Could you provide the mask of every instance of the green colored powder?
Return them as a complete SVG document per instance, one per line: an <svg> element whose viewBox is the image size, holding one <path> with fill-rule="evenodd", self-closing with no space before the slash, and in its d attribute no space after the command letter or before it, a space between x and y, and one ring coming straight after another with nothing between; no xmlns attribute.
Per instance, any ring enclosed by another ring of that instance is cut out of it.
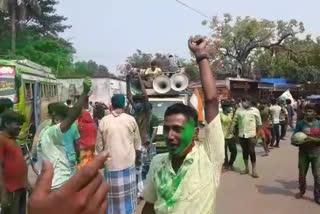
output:
<svg viewBox="0 0 320 214"><path fill-rule="evenodd" d="M174 206L177 202L179 200L173 196L176 192L187 172L188 166L192 164L193 163L193 159L186 159L178 171L176 175L173 175L168 169L166 165L166 164L156 173L155 180L157 188L157 190L161 198L163 198L166 202L166 206L170 207Z"/></svg>
<svg viewBox="0 0 320 214"><path fill-rule="evenodd" d="M181 134L181 143L178 148L178 149L173 152L174 155L179 155L179 156L183 155L187 148L191 145L194 135L195 127L195 123L193 119L190 119L184 126L184 128Z"/></svg>
<svg viewBox="0 0 320 214"><path fill-rule="evenodd" d="M165 200L168 207L172 207L176 204L178 200L174 196L176 192L187 172L188 166L193 163L193 159L185 159L183 163L175 176L171 171L168 170L167 166L162 167L156 174L155 179L156 177L157 190L160 196ZM191 118L184 126L181 135L181 141L179 146L176 150L170 151L173 155L178 155L180 156L184 154L187 149L191 144L194 136L195 128L195 121Z"/></svg>

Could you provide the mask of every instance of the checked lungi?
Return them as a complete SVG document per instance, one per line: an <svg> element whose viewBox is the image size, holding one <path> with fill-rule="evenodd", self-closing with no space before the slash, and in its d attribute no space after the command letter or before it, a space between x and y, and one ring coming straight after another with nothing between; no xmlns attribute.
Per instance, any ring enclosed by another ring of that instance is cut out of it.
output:
<svg viewBox="0 0 320 214"><path fill-rule="evenodd" d="M107 214L135 214L136 210L137 196L136 179L136 175L135 166L119 171L109 171L105 170L105 181L109 184L110 188L107 199L108 201L108 209Z"/></svg>

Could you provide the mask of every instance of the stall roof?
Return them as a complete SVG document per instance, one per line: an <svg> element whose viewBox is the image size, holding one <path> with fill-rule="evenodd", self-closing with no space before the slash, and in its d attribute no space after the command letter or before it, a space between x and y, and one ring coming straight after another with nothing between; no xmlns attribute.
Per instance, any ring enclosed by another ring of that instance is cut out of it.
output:
<svg viewBox="0 0 320 214"><path fill-rule="evenodd" d="M274 87L276 91L285 91L289 89L292 90L299 90L301 89L301 85L297 84L285 83L277 83L279 84L274 84Z"/></svg>
<svg viewBox="0 0 320 214"><path fill-rule="evenodd" d="M320 100L320 95L310 95L312 96L308 96L307 99L310 100Z"/></svg>
<svg viewBox="0 0 320 214"><path fill-rule="evenodd" d="M244 78L225 78L230 81L234 81L249 82L261 82L258 80L256 80Z"/></svg>
<svg viewBox="0 0 320 214"><path fill-rule="evenodd" d="M272 83L277 84L281 84L288 83L288 80L285 78L262 78L262 80L261 78L262 82Z"/></svg>
<svg viewBox="0 0 320 214"><path fill-rule="evenodd" d="M258 85L259 90L260 89L264 89L273 90L274 88L274 84L273 83L259 82Z"/></svg>
<svg viewBox="0 0 320 214"><path fill-rule="evenodd" d="M188 87L189 88L200 88L202 87L201 82L202 81L199 81L195 82L191 82ZM222 87L226 87L227 85L226 80L216 80L216 86L221 88Z"/></svg>

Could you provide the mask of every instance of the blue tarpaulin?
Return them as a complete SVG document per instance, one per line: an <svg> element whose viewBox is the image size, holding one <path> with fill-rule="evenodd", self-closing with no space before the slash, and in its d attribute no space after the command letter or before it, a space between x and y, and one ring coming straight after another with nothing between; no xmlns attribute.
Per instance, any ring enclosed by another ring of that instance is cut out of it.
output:
<svg viewBox="0 0 320 214"><path fill-rule="evenodd" d="M278 84L284 84L290 82L285 78L262 78L261 81L264 82Z"/></svg>

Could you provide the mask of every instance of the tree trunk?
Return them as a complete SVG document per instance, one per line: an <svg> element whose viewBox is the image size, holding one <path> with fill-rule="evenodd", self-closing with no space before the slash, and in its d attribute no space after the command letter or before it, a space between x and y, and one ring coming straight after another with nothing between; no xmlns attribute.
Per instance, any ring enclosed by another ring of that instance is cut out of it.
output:
<svg viewBox="0 0 320 214"><path fill-rule="evenodd" d="M15 4L12 3L11 6L11 55L14 57L16 53L16 9Z"/></svg>

